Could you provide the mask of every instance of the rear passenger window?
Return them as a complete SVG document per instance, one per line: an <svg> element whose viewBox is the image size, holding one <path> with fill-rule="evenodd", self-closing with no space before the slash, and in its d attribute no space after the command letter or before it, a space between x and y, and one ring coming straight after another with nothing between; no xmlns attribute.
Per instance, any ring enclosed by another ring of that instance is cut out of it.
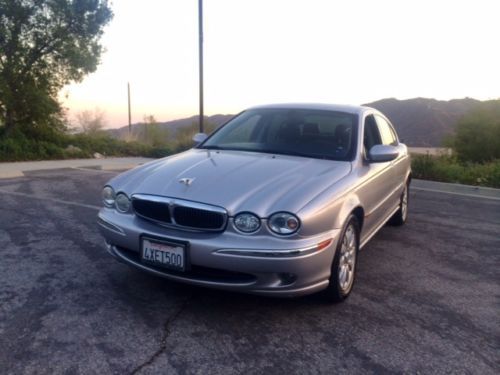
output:
<svg viewBox="0 0 500 375"><path fill-rule="evenodd" d="M381 138L382 144L387 145L397 145L397 139L393 130L391 126L385 119L380 116L376 116L376 120Z"/></svg>

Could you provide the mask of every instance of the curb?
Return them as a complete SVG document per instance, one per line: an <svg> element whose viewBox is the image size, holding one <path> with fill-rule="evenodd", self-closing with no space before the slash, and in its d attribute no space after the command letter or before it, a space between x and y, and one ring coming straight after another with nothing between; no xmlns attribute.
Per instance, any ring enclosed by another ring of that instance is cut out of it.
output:
<svg viewBox="0 0 500 375"><path fill-rule="evenodd" d="M416 190L451 194L456 195L496 200L500 200L500 189L460 184L456 183L448 183L433 181L416 179L412 179L411 189Z"/></svg>
<svg viewBox="0 0 500 375"><path fill-rule="evenodd" d="M24 173L20 171L0 171L0 179L16 178L20 177L24 177Z"/></svg>

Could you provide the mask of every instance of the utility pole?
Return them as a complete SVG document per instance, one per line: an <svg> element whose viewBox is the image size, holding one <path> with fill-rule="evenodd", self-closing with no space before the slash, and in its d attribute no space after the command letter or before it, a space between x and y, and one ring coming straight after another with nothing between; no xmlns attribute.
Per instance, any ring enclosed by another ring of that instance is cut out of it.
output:
<svg viewBox="0 0 500 375"><path fill-rule="evenodd" d="M129 135L131 135L131 107L130 90L130 84L131 83L127 82L128 100L128 119L129 131Z"/></svg>
<svg viewBox="0 0 500 375"><path fill-rule="evenodd" d="M202 0L198 0L198 26L199 36L198 40L199 54L199 132L204 134L204 109L203 86L203 11L203 7Z"/></svg>

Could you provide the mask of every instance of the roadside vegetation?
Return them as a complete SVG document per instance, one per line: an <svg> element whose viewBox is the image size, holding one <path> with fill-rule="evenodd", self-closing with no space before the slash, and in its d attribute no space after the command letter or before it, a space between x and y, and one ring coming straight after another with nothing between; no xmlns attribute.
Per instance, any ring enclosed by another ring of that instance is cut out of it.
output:
<svg viewBox="0 0 500 375"><path fill-rule="evenodd" d="M500 188L500 160L482 163L465 162L461 161L456 157L443 155L439 156L423 155L412 155L412 170L414 178L443 182L492 187L495 188Z"/></svg>
<svg viewBox="0 0 500 375"><path fill-rule="evenodd" d="M161 128L153 116L146 116L143 123L138 125L139 131L134 133L126 139L117 139L111 136L104 128L105 117L102 112L97 110L93 112L85 111L77 116L77 127L69 127L64 131L48 131L42 134L38 134L36 138L29 137L21 131L11 132L7 135L4 127L0 126L0 162L14 161L64 159L105 157L114 156L141 156L155 158L163 157L189 149L193 146L192 136L198 132L198 124L194 123L187 127L180 129L173 135L169 134L168 130ZM209 134L217 127L209 122L206 126L206 130Z"/></svg>
<svg viewBox="0 0 500 375"><path fill-rule="evenodd" d="M444 142L446 147L451 147L453 151L452 155L413 155L412 160L413 177L444 182L459 183L500 188L500 100L490 100L482 103L475 109L464 116L457 124L454 135Z"/></svg>

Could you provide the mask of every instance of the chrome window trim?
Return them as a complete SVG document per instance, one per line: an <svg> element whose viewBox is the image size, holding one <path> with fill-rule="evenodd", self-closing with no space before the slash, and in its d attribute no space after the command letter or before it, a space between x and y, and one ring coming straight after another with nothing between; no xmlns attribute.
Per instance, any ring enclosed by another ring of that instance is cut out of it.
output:
<svg viewBox="0 0 500 375"><path fill-rule="evenodd" d="M186 200L170 197L147 194L136 193L131 196L132 206L134 200L143 200L158 203L166 204L169 208L170 218L173 223L167 223L149 218L140 214L134 210L134 213L138 216L144 219L165 227L172 228L178 228L190 231L203 232L218 232L222 231L226 228L228 220L228 213L224 208L217 206ZM175 207L184 207L202 210L217 213L223 216L223 222L221 226L217 228L200 228L181 225L176 223L174 213Z"/></svg>

